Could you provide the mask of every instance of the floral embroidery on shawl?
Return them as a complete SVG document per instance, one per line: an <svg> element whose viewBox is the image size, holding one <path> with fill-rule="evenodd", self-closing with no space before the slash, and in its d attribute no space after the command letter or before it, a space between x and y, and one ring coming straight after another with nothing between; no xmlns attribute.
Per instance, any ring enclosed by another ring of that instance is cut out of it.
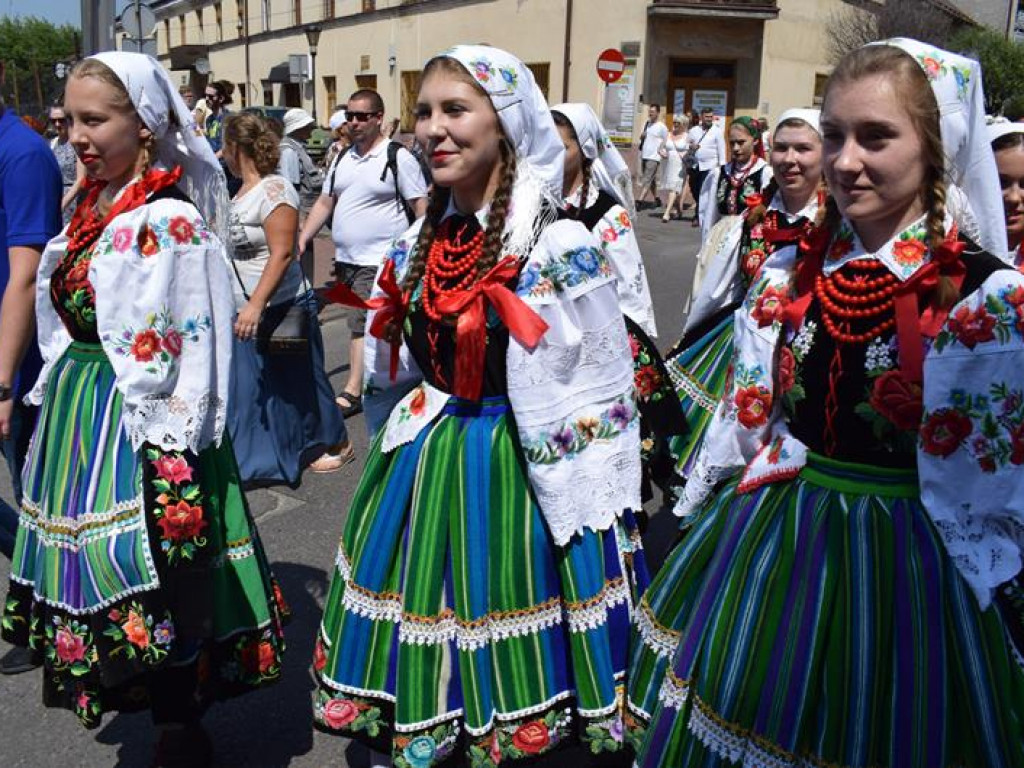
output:
<svg viewBox="0 0 1024 768"><path fill-rule="evenodd" d="M552 294L582 285L594 278L611 276L613 272L605 254L600 249L590 246L584 246L563 252L558 256L546 261L542 264L530 263L522 272L516 292L520 296L538 297Z"/></svg>
<svg viewBox="0 0 1024 768"><path fill-rule="evenodd" d="M94 252L96 256L112 253L124 254L130 250L134 250L143 257L150 257L164 250L169 250L176 246L193 246L211 243L212 234L200 216L192 217L180 214L172 216L163 216L151 219L136 231L131 227L124 226L106 229L97 242Z"/></svg>
<svg viewBox="0 0 1024 768"><path fill-rule="evenodd" d="M953 390L947 407L941 407L927 414L920 432L921 446L926 453L946 459L961 448L965 448L975 460L982 471L990 473L1008 465L1019 466L1024 464L1024 389L1012 387L1005 382L991 383L988 395L972 394L962 389Z"/></svg>
<svg viewBox="0 0 1024 768"><path fill-rule="evenodd" d="M159 533L161 547L166 554L168 563L172 565L182 560L192 560L199 549L206 546L207 540L202 532L208 526L203 507L203 501L199 485L193 482L193 468L183 454L177 451L165 452L151 448L146 450L146 456L156 472L156 477L150 482L157 493L154 513Z"/></svg>
<svg viewBox="0 0 1024 768"><path fill-rule="evenodd" d="M564 423L550 432L542 433L539 437L523 444L524 453L528 461L538 464L553 464L563 459L568 459L582 452L595 442L611 440L629 427L637 420L637 410L631 398L620 397L598 416L586 416Z"/></svg>
<svg viewBox="0 0 1024 768"><path fill-rule="evenodd" d="M117 355L133 358L136 362L146 364L145 371L154 374L162 374L167 369L173 372L185 343L198 341L200 334L209 331L211 324L210 316L200 315L188 319L179 327L167 307L163 307L158 313L150 313L145 319L146 326L138 330L131 326L126 326L120 336L115 338L105 335L103 340L113 345Z"/></svg>

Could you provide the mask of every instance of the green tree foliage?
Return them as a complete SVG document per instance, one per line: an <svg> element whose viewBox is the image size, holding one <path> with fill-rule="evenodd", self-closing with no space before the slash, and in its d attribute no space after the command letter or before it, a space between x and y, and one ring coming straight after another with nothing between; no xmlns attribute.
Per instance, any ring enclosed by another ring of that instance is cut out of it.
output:
<svg viewBox="0 0 1024 768"><path fill-rule="evenodd" d="M6 77L2 87L3 98L7 106L16 108L21 114L42 116L48 105L62 94L64 82L55 78L54 63L72 59L76 53L76 30L70 25L57 26L48 21L34 17L0 17L0 59L5 63Z"/></svg>
<svg viewBox="0 0 1024 768"><path fill-rule="evenodd" d="M979 61L982 67L986 109L989 114L999 114L1011 99L1015 97L1019 100L1024 93L1024 46L1005 39L1003 35L986 28L963 29L950 42L953 49Z"/></svg>

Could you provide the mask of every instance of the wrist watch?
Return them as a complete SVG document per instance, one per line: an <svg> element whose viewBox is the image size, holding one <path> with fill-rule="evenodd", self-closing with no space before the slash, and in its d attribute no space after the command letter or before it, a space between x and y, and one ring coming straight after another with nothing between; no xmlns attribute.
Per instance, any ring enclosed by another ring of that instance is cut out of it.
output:
<svg viewBox="0 0 1024 768"><path fill-rule="evenodd" d="M0 384L0 402L8 401L12 398L13 394L12 388L8 385L4 384Z"/></svg>

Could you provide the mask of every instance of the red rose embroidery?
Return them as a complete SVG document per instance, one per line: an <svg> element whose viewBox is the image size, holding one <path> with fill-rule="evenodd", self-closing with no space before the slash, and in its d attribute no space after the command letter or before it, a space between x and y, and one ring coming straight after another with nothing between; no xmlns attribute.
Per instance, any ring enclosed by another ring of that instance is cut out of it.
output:
<svg viewBox="0 0 1024 768"><path fill-rule="evenodd" d="M254 674L264 674L272 668L276 661L276 655L273 647L268 641L255 641L244 646L240 655L241 664L247 672Z"/></svg>
<svg viewBox="0 0 1024 768"><path fill-rule="evenodd" d="M543 750L550 742L548 727L540 720L526 723L518 728L513 735L512 740L514 747L527 754L536 754Z"/></svg>
<svg viewBox="0 0 1024 768"><path fill-rule="evenodd" d="M90 263L89 259L83 259L75 264L68 272L66 278L66 282L71 290L87 282Z"/></svg>
<svg viewBox="0 0 1024 768"><path fill-rule="evenodd" d="M175 329L171 328L165 332L161 343L164 350L169 353L172 357L176 358L180 356L183 345L183 340L181 334Z"/></svg>
<svg viewBox="0 0 1024 768"><path fill-rule="evenodd" d="M327 661L327 656L323 646L322 641L318 638L315 644L314 651L314 657L313 666L316 671L321 671L326 667Z"/></svg>
<svg viewBox="0 0 1024 768"><path fill-rule="evenodd" d="M901 430L916 430L920 425L923 412L922 390L920 385L906 380L899 370L891 370L876 378L870 397L869 403L874 410Z"/></svg>
<svg viewBox="0 0 1024 768"><path fill-rule="evenodd" d="M631 333L628 336L630 346L631 354L632 359L636 360L641 351L641 345L639 340Z"/></svg>
<svg viewBox="0 0 1024 768"><path fill-rule="evenodd" d="M139 250L143 256L151 256L155 254L159 251L159 239L155 231L147 225L140 229L137 236L137 242Z"/></svg>
<svg viewBox="0 0 1024 768"><path fill-rule="evenodd" d="M949 323L950 330L964 346L973 349L978 343L990 341L994 339L993 329L996 324L996 319L982 305L972 312L967 306L963 306L950 318Z"/></svg>
<svg viewBox="0 0 1024 768"><path fill-rule="evenodd" d="M130 352L137 362L150 362L160 350L160 338L156 331L152 329L147 329L136 334L130 348Z"/></svg>
<svg viewBox="0 0 1024 768"><path fill-rule="evenodd" d="M771 395L765 388L752 385L743 389L738 390L735 396L734 401L738 411L737 418L745 428L754 428L762 425L767 422L772 400Z"/></svg>
<svg viewBox="0 0 1024 768"><path fill-rule="evenodd" d="M1011 449L1010 462L1015 465L1019 465L1024 464L1024 422L1012 428L1009 434L1011 442Z"/></svg>
<svg viewBox="0 0 1024 768"><path fill-rule="evenodd" d="M945 458L957 450L962 443L972 433L972 423L968 417L953 409L945 408L931 413L921 428L921 436L923 449L927 453Z"/></svg>
<svg viewBox="0 0 1024 768"><path fill-rule="evenodd" d="M129 611L127 620L122 626L125 635L130 642L140 648L146 648L149 644L149 632L146 622L145 617L133 611Z"/></svg>
<svg viewBox="0 0 1024 768"><path fill-rule="evenodd" d="M181 541L197 537L208 524L203 518L203 510L201 506L192 506L187 501L181 500L176 505L166 507L163 516L159 519L157 524L161 527L164 537L172 541Z"/></svg>
<svg viewBox="0 0 1024 768"><path fill-rule="evenodd" d="M778 370L779 378L779 390L780 394L784 394L790 391L795 383L795 369L796 363L795 358L791 350L787 347L783 347L781 352Z"/></svg>
<svg viewBox="0 0 1024 768"><path fill-rule="evenodd" d="M924 243L920 239L913 238L906 240L898 240L893 246L893 256L898 263L904 266L916 266L922 262L927 249Z"/></svg>
<svg viewBox="0 0 1024 768"><path fill-rule="evenodd" d="M1013 290L1008 292L1004 297L1006 302L1011 305L1017 307L1024 305L1024 287L1020 286L1016 286Z"/></svg>
<svg viewBox="0 0 1024 768"><path fill-rule="evenodd" d="M71 663L85 659L86 647L83 638L75 634L66 627L62 626L57 631L55 637L55 650L57 655L60 660L66 663Z"/></svg>
<svg viewBox="0 0 1024 768"><path fill-rule="evenodd" d="M925 56L920 60L924 70L929 79L933 80L937 78L941 71L941 63L932 57Z"/></svg>
<svg viewBox="0 0 1024 768"><path fill-rule="evenodd" d="M193 224L186 218L182 216L178 216L171 219L168 226L168 232L176 243L181 244L191 243L195 232Z"/></svg>
<svg viewBox="0 0 1024 768"><path fill-rule="evenodd" d="M654 366L643 366L635 371L634 378L635 386L637 393L640 397L647 398L654 394L661 385L662 381L658 372Z"/></svg>
<svg viewBox="0 0 1024 768"><path fill-rule="evenodd" d="M409 404L409 412L416 417L423 413L426 403L426 391L421 387L416 392Z"/></svg>
<svg viewBox="0 0 1024 768"><path fill-rule="evenodd" d="M359 708L353 701L344 699L331 699L324 705L323 714L323 721L329 727L333 729L341 729L347 726L355 720L359 715Z"/></svg>
<svg viewBox="0 0 1024 768"><path fill-rule="evenodd" d="M769 286L758 298L751 314L752 318L757 321L760 327L765 327L771 325L776 321L780 321L788 300L786 289L773 286Z"/></svg>
<svg viewBox="0 0 1024 768"><path fill-rule="evenodd" d="M750 250L745 257L743 264L744 273L748 276L754 276L766 260L766 254L764 250L756 248Z"/></svg>
<svg viewBox="0 0 1024 768"><path fill-rule="evenodd" d="M157 474L162 479L178 484L192 480L192 469L187 462L182 456L162 455L152 463Z"/></svg>
<svg viewBox="0 0 1024 768"><path fill-rule="evenodd" d="M489 751L492 762L496 765L500 764L502 760L502 756L499 739L496 730L492 735Z"/></svg>

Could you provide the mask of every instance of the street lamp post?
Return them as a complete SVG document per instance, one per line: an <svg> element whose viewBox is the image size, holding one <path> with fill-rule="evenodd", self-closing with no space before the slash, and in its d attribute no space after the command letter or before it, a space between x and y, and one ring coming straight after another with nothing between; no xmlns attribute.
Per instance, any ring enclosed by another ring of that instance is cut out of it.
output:
<svg viewBox="0 0 1024 768"><path fill-rule="evenodd" d="M317 120L316 99L317 82L316 81L316 59L318 42L321 32L321 28L317 25L310 25L305 28L305 33L308 42L311 61L312 103L312 115L315 124Z"/></svg>

